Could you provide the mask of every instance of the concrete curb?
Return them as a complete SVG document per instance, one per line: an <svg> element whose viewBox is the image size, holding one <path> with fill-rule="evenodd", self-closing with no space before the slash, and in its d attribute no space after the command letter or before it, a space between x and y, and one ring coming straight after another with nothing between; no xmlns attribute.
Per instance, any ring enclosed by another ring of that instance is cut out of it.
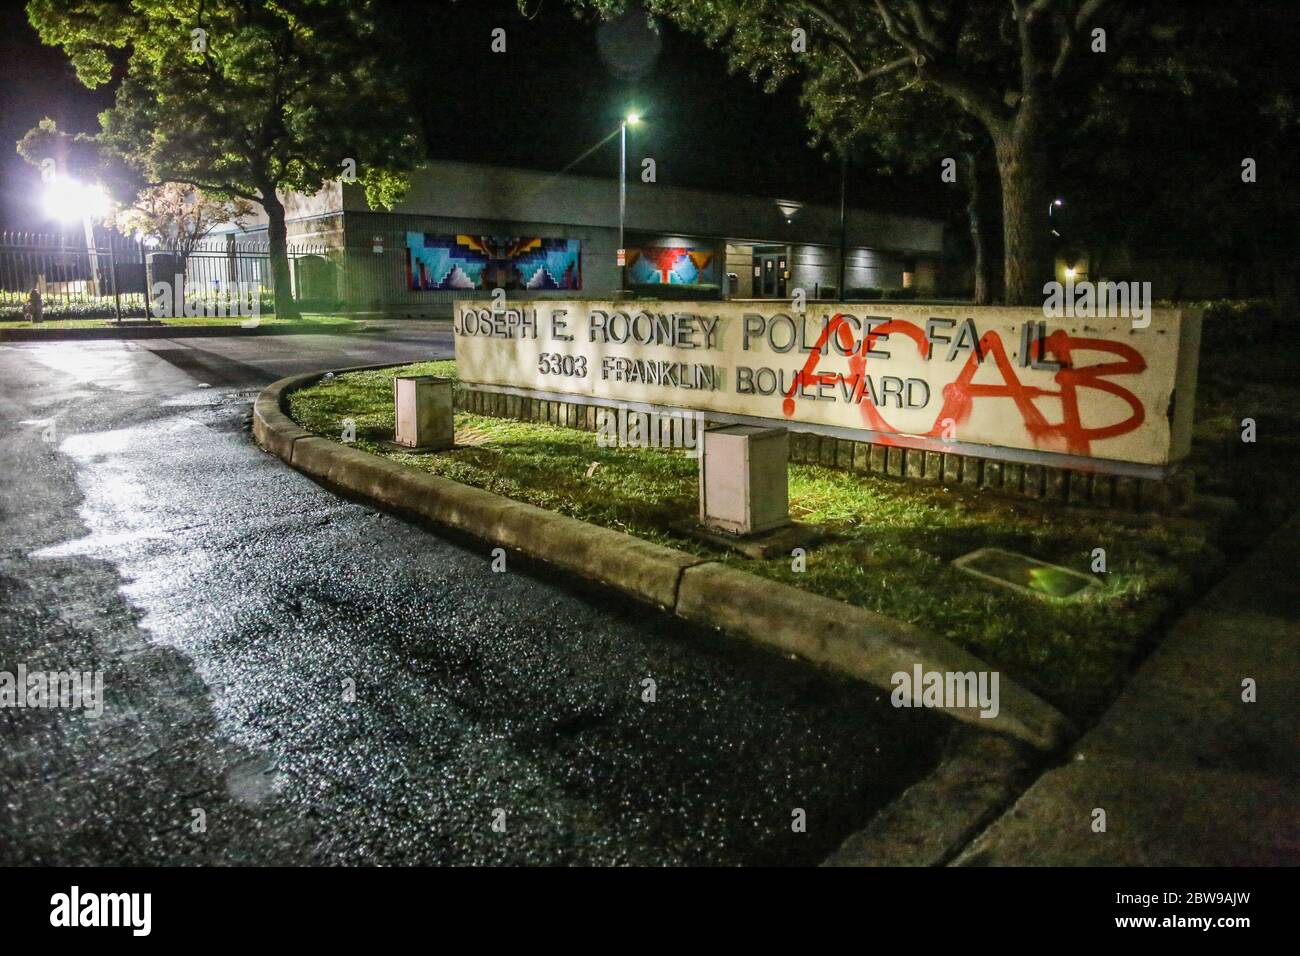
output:
<svg viewBox="0 0 1300 956"><path fill-rule="evenodd" d="M287 323L246 328L239 326L151 326L53 329L35 328L0 329L0 341L26 342L39 341L117 340L168 338L192 338L311 334L346 334L359 331L360 322L354 325L303 323Z"/></svg>
<svg viewBox="0 0 1300 956"><path fill-rule="evenodd" d="M862 608L825 598L713 561L564 516L401 465L305 431L284 412L286 394L320 380L324 371L281 379L263 391L254 404L253 431L258 444L299 471L331 487L400 514L417 516L603 583L682 618L794 654L892 693L892 674L919 666L926 672L989 671L992 667L946 640ZM1042 751L1053 751L1074 734L1064 714L1004 676L999 674L1000 709L995 717L981 718L977 708L942 707L950 716L983 730L1006 734ZM335 370L335 374L388 367L392 364Z"/></svg>
<svg viewBox="0 0 1300 956"><path fill-rule="evenodd" d="M817 595L711 561L685 570L675 613L686 619L717 627L825 665L878 687L893 691L892 675L901 671L910 675L918 663L924 672L975 672L992 670L988 664L946 640L915 627L859 607ZM1041 750L1050 750L1069 735L1068 721L1058 710L1000 674L999 679L1000 710L995 717L981 718L978 707L943 707L950 715L984 729L994 729L1024 741Z"/></svg>
<svg viewBox="0 0 1300 956"><path fill-rule="evenodd" d="M962 738L932 771L875 814L866 828L849 836L821 865L833 867L889 866L930 867L948 864L1023 792L1035 765L1034 755L1019 742L1002 735L963 733Z"/></svg>

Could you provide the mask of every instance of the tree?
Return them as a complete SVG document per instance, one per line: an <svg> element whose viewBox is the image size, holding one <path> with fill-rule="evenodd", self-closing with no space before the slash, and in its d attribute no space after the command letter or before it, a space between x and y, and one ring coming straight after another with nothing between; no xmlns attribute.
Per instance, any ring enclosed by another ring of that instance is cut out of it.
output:
<svg viewBox="0 0 1300 956"><path fill-rule="evenodd" d="M1267 286L1275 299L1295 298L1297 272L1293 251L1300 242L1300 198L1293 186L1300 174L1300 74L1294 68L1297 11L1294 4L1260 0L1246 17L1223 16L1222 4L1211 0L1189 0L1166 11L1149 32L1132 40L1127 58L1102 78L1074 131L1070 150L1062 150L1062 193L1068 196L1068 238L1089 251L1091 276L1147 278L1132 270L1143 260L1178 267L1168 293L1179 298L1184 290L1178 280L1213 263L1226 267L1229 293L1240 296ZM1256 164L1255 174L1247 179L1242 164L1248 158Z"/></svg>
<svg viewBox="0 0 1300 956"><path fill-rule="evenodd" d="M211 199L192 186L179 183L166 183L141 190L131 205L120 208L112 217L112 224L124 235L138 235L166 243L180 256L187 258L204 238L218 225L229 223L240 225L252 212L252 205L248 200L237 198L232 201Z"/></svg>
<svg viewBox="0 0 1300 956"><path fill-rule="evenodd" d="M61 175L70 175L91 180L99 180L105 178L103 150L94 137L83 134L70 135L60 130L55 120L46 116L16 144L17 152L28 162L41 168L44 174L47 164L52 164L51 170Z"/></svg>
<svg viewBox="0 0 1300 956"><path fill-rule="evenodd" d="M101 114L97 145L136 175L136 188L174 181L200 189L212 199L252 201L265 209L277 314L296 316L289 272L284 204L277 191L317 192L326 181L355 174L372 206L391 207L407 186L406 174L424 158L417 127L398 60L385 55L388 30L397 28L394 20L381 17L374 0L280 0L268 4L219 0L29 0L28 17L44 42L65 49L82 83L94 89L124 72L113 107Z"/></svg>
<svg viewBox="0 0 1300 956"><path fill-rule="evenodd" d="M772 87L799 73L818 80L823 95L843 98L846 108L867 109L874 98L912 84L935 93L970 117L991 141L1001 187L1005 295L1010 302L1023 304L1041 299L1041 283L1050 273L1050 249L1045 221L1054 165L1050 150L1053 124L1069 97L1105 63L1106 56L1082 57L1097 42L1091 32L1104 11L1109 14L1112 44L1140 23L1145 4L1112 5L1104 0L826 0L647 0L647 8L727 49L733 66ZM570 0L576 7L594 7L607 14L622 10L626 0ZM807 42L801 50L793 31L802 30Z"/></svg>
<svg viewBox="0 0 1300 956"><path fill-rule="evenodd" d="M993 259L997 245L992 234L1000 219L990 205L997 196L996 184L991 181L992 149L986 135L967 115L946 109L941 97L915 83L872 98L864 107L851 99L837 95L833 80L821 73L806 80L801 95L813 134L830 142L841 155L851 155L861 149L877 159L883 173L905 172L914 176L937 177L940 171L939 158L960 159L960 174L952 188L962 190L964 209L973 255L973 296L976 304L991 304L994 296Z"/></svg>

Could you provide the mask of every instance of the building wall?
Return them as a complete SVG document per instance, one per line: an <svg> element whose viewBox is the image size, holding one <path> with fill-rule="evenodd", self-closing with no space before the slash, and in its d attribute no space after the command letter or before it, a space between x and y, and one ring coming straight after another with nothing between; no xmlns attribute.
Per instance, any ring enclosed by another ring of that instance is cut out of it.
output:
<svg viewBox="0 0 1300 956"><path fill-rule="evenodd" d="M533 236L581 241L581 288L576 292L583 297L612 296L622 285L616 261L618 229L554 223L351 212L345 215L338 247L342 264L339 295L348 310L379 311L416 316L449 317L454 298L490 298L491 290L411 290L407 274L407 233ZM668 234L628 232L625 239L629 249L660 245L713 252L712 282L705 286L709 294L727 295L726 275L736 272L739 286L734 298L753 297L753 245ZM893 290L902 289L904 257L897 253L851 246L846 256L846 285L850 290L869 287ZM821 295L837 281L838 247L806 244L790 247L791 278L786 288L803 287L810 298ZM306 224L292 224L291 235L322 241L334 234L334 222L323 220L305 230ZM512 299L573 298L576 290L511 290ZM654 287L630 281L629 285L642 294L654 294ZM664 296L693 287L675 285L664 289ZM375 236L381 238L382 253L373 252Z"/></svg>
<svg viewBox="0 0 1300 956"><path fill-rule="evenodd" d="M618 229L549 222L516 222L478 218L457 218L354 211L290 221L287 227L291 246L322 247L337 269L338 298L345 309L435 317L450 316L453 298L491 298L488 290L412 290L408 283L407 232L452 235L536 236L581 241L581 296L612 296L622 285L616 261ZM702 296L755 297L752 273L754 244L729 242L723 239L628 231L625 240L630 250L660 245L713 252L711 281L699 290ZM791 276L786 289L803 288L810 298L831 296L838 278L838 245L788 245ZM903 288L904 255L870 248L849 247L846 257L846 285L849 290L868 287L892 290ZM512 290L510 295L524 299L573 297L575 290ZM923 259L916 264L915 281L919 294L928 295L924 278L933 276L933 262ZM630 275L629 285L642 294L654 294L653 287L635 282ZM253 240L265 239L265 227L254 227L245 234ZM737 292L728 295L727 273L737 274ZM377 236L383 251L373 252ZM674 286L671 292L686 291L687 286Z"/></svg>
<svg viewBox="0 0 1300 956"><path fill-rule="evenodd" d="M903 283L903 256L869 248L851 247L846 250L845 263L845 287L850 290L861 288L900 289ZM809 297L822 297L828 288L834 290L838 283L839 253L838 246L804 244L791 247L791 288L803 288Z"/></svg>
<svg viewBox="0 0 1300 956"><path fill-rule="evenodd" d="M617 263L618 181L451 162L431 162L413 175L408 193L392 212L370 211L360 185L331 183L312 196L285 195L290 242L327 245L336 268L342 305L350 310L449 316L453 296L490 298L490 290L412 290L407 278L407 231L445 235L535 236L581 242L581 289L518 290L519 298L609 296L622 285ZM812 296L838 280L838 243L826 240L839 235L839 209L643 183L633 176L628 184L626 246L660 246L713 251L710 276L698 279L697 299L728 294L727 273L738 275L737 298L754 295L752 246L777 244L790 248L788 289L802 287ZM942 249L943 225L935 220L850 209L848 220L847 288L901 288L903 257L936 256ZM259 212L244 228L255 236L265 236L265 216ZM643 294L652 289L629 278L629 284ZM674 275L693 274L693 269L673 269Z"/></svg>
<svg viewBox="0 0 1300 956"><path fill-rule="evenodd" d="M289 244L298 245L323 246L332 251L342 250L344 243L344 221L342 213L333 213L301 219L291 220L285 224ZM265 226L260 232L265 236Z"/></svg>
<svg viewBox="0 0 1300 956"><path fill-rule="evenodd" d="M726 248L726 256L723 280L725 286L728 274L736 274L737 281L734 293L728 293L730 297L741 298L750 298L753 294L753 277L752 273L753 257L753 245L727 243Z"/></svg>
<svg viewBox="0 0 1300 956"><path fill-rule="evenodd" d="M449 316L454 298L490 298L491 290L415 290L409 287L407 233L525 236L578 240L581 244L581 288L575 292L583 296L611 296L619 289L622 277L617 265L618 229L555 223L352 212L346 214L344 272L342 283L344 306L357 311L382 311L434 317ZM713 254L712 271L714 280L708 288L715 289L722 269L724 244L721 240L646 233L626 233L628 248L666 246L708 251ZM575 290L511 290L512 299L573 298ZM375 237L381 238L382 253L374 253ZM643 293L653 290L651 286L637 285Z"/></svg>
<svg viewBox="0 0 1300 956"><path fill-rule="evenodd" d="M933 296L937 294L939 283L939 262L934 259L920 259L915 264L911 277L911 287L916 289L919 296L924 297Z"/></svg>
<svg viewBox="0 0 1300 956"><path fill-rule="evenodd" d="M581 244L581 295L592 291L611 292L618 287L618 271L616 267L617 229L536 222L516 222L477 218L458 218L361 212L347 212L345 219L345 258L343 284L344 306L357 311L383 311L416 316L449 317L454 298L490 298L491 290L411 290L407 277L407 232L449 235L535 236L560 239L577 239ZM512 299L573 298L575 290L511 290ZM382 239L382 253L373 252L375 236Z"/></svg>
<svg viewBox="0 0 1300 956"><path fill-rule="evenodd" d="M484 217L496 221L561 222L576 226L604 227L618 222L618 180L555 174L473 164L438 161L429 163L412 175L410 190L393 211L398 214L435 216L457 219ZM724 235L740 241L822 243L839 233L839 207L795 203L798 208L789 217L774 199L642 183L637 176L628 177L626 225L629 231L704 237ZM936 255L942 251L943 223L937 220L852 209L848 213L848 244L854 246ZM360 184L343 185L340 202L347 215L370 211Z"/></svg>

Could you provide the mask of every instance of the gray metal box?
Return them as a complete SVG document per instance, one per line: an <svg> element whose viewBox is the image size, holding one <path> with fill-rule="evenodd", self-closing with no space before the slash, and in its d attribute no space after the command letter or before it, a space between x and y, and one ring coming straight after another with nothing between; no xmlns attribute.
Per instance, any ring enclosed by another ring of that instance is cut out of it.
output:
<svg viewBox="0 0 1300 956"><path fill-rule="evenodd" d="M706 429L703 435L703 453L699 459L700 505L700 522L707 527L739 535L755 534L788 525L788 465L789 439L787 429L735 424Z"/></svg>
<svg viewBox="0 0 1300 956"><path fill-rule="evenodd" d="M395 424L395 444L423 450L439 450L452 447L454 440L454 429L452 383L450 379L433 376L398 376L394 380Z"/></svg>

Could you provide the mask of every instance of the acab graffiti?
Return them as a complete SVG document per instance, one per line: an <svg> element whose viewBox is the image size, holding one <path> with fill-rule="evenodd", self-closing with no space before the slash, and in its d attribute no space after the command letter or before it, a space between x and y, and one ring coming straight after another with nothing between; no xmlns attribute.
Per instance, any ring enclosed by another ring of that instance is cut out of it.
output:
<svg viewBox="0 0 1300 956"><path fill-rule="evenodd" d="M1022 334L1021 368L1054 369L1053 389L1022 382L997 330L987 331L971 344L955 378L942 388L942 404L928 431L905 435L885 418L875 400L866 367L878 341L896 335L911 339L923 361L932 358L934 336L908 320L894 319L869 327L857 342L848 316L838 312L823 328L804 365L785 392L781 410L786 418L795 416L795 396L819 385L836 386L859 407L864 426L885 436L879 442L937 449L945 448L946 429L967 423L978 401L1010 400L1033 444L1043 450L1086 456L1094 454L1093 443L1137 430L1145 420L1146 412L1141 401L1114 378L1141 374L1148 367L1141 354L1128 343L1072 336L1062 329L1047 335ZM1080 390L1094 389L1118 398L1128 407L1128 416L1101 424L1085 424L1081 413ZM837 351L848 356L849 374L817 370L832 335ZM1077 353L1099 352L1116 360L1076 366ZM989 357L997 375L997 381L973 381ZM1039 405L1042 401L1059 411L1051 421Z"/></svg>

